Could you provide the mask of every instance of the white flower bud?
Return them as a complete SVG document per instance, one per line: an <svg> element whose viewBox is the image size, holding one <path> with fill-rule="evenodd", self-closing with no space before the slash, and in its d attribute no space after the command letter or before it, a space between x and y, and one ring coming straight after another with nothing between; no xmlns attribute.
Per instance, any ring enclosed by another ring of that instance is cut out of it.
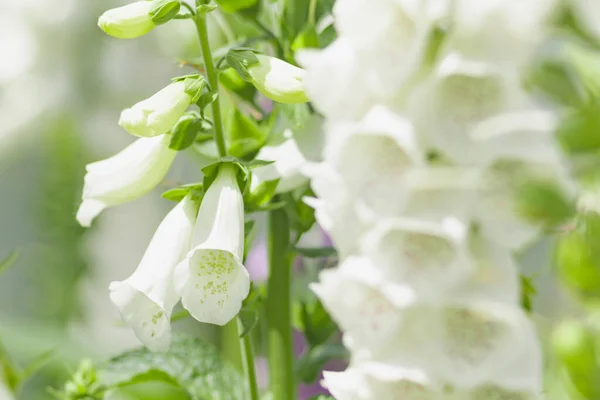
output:
<svg viewBox="0 0 600 400"><path fill-rule="evenodd" d="M152 30L155 26L150 12L153 7L153 2L142 0L121 7L108 10L98 19L98 25L103 31L109 35L117 38L126 39L136 38L144 35Z"/></svg>
<svg viewBox="0 0 600 400"><path fill-rule="evenodd" d="M173 282L173 274L176 266L185 256L189 250L193 230L200 202L194 200L188 195L166 216L156 231L143 257L134 273L124 281L112 282L109 287L111 300L118 308L125 323L133 329L137 337L152 351L167 351L171 340L170 318L174 306L179 300Z"/></svg>
<svg viewBox="0 0 600 400"><path fill-rule="evenodd" d="M122 111L119 121L119 125L133 135L143 137L151 137L167 133L173 128L190 104L192 100L192 96L186 92L186 85L185 81L177 81L167 86L149 98L140 102L129 108Z"/></svg>
<svg viewBox="0 0 600 400"><path fill-rule="evenodd" d="M107 159L86 165L86 173L82 197L83 201L77 213L77 219L82 226L88 227L96 216L107 207L121 204L139 198L151 190L163 180L173 161L177 152L169 148L170 134L153 138L140 138L119 153Z"/></svg>
<svg viewBox="0 0 600 400"><path fill-rule="evenodd" d="M304 84L303 82L305 74L304 70L279 59L264 55L256 54L259 63L248 66L248 72L251 77L251 82L262 94L271 99L281 103L290 104L303 103L308 101L304 89Z"/></svg>
<svg viewBox="0 0 600 400"><path fill-rule="evenodd" d="M223 325L235 317L241 308L242 302L248 295L250 287L249 275L242 263L244 244L244 204L237 178L238 168L231 164L221 164L217 177L207 190L199 211L192 242L193 248L182 262L177 266L175 274L175 287L182 299L182 304L194 318L201 322Z"/></svg>

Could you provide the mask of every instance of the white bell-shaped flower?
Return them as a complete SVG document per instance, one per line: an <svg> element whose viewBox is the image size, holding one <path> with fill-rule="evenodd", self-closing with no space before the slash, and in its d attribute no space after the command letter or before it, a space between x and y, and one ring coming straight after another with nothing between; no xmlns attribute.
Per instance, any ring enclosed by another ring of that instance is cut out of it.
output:
<svg viewBox="0 0 600 400"><path fill-rule="evenodd" d="M271 99L281 103L290 104L304 103L308 101L304 89L304 79L306 72L302 69L277 58L259 54L255 54L259 62L248 67L248 72L251 77L251 82L262 94Z"/></svg>
<svg viewBox="0 0 600 400"><path fill-rule="evenodd" d="M458 51L464 56L470 59L496 65L503 69L523 66L533 54L537 47L547 36L548 32L546 28L549 17L558 1L552 0L489 0L483 1L459 0L453 2L452 9L453 13L452 18L453 23L446 47L451 51Z"/></svg>
<svg viewBox="0 0 600 400"><path fill-rule="evenodd" d="M170 319L173 308L179 300L173 281L173 276L175 268L188 252L199 206L199 202L188 195L168 213L156 231L141 261L134 273L124 281L112 282L109 287L111 300L117 307L125 323L132 328L141 342L153 351L168 351L171 339Z"/></svg>
<svg viewBox="0 0 600 400"><path fill-rule="evenodd" d="M297 144L290 129L286 129L281 138L278 142L269 144L261 148L256 157L258 160L271 161L274 163L254 169L252 178L251 191L263 182L279 179L275 193L282 193L290 191L308 182L308 178L302 172L304 167L307 162Z"/></svg>
<svg viewBox="0 0 600 400"><path fill-rule="evenodd" d="M124 6L108 10L98 19L98 26L107 34L116 38L127 39L136 38L144 35L154 29L155 25L152 20L151 11L153 7L153 2L144 0L128 4Z"/></svg>
<svg viewBox="0 0 600 400"><path fill-rule="evenodd" d="M244 244L244 204L237 178L237 167L231 164L221 164L217 177L207 190L200 208L192 241L192 249L187 256L177 267L175 274L175 286L182 299L182 304L194 318L201 322L223 325L235 317L241 308L242 302L248 295L250 287L249 275L242 263Z"/></svg>
<svg viewBox="0 0 600 400"><path fill-rule="evenodd" d="M410 122L384 107L376 106L370 110L360 123L341 123L332 125L324 153L325 162L329 163L342 179L349 194L366 206L384 215L399 215L404 206L407 195L407 191L403 184L403 178L408 170L422 163L423 156L418 148Z"/></svg>
<svg viewBox="0 0 600 400"><path fill-rule="evenodd" d="M463 165L469 165L487 160L486 154L481 152L481 143L473 140L469 135L471 127L480 122L500 113L504 113L530 106L530 103L521 87L520 77L515 70L506 72L493 65L467 60L455 52L444 58L435 71L432 77L422 82L413 93L408 104L408 109L417 130L429 147L437 150L456 163Z"/></svg>
<svg viewBox="0 0 600 400"><path fill-rule="evenodd" d="M337 0L334 9L335 25L340 36L348 38L369 66L363 78L381 99L393 99L398 93L401 87L418 69L422 61L433 24L446 15L447 2L442 3L436 0L424 0L420 1L408 0Z"/></svg>
<svg viewBox="0 0 600 400"><path fill-rule="evenodd" d="M450 302L439 308L435 307L429 310L428 318L431 322L436 321L435 325L429 325L429 329L437 333L431 336L429 344L434 351L435 356L428 361L437 367L437 376L462 388L473 388L486 383L494 384L506 389L539 392L541 388L542 364L541 352L536 334L532 324L521 309L512 305L486 301L471 301L469 302Z"/></svg>
<svg viewBox="0 0 600 400"><path fill-rule="evenodd" d="M321 272L319 282L311 285L311 289L319 296L325 307L340 326L344 334L344 342L356 355L361 354L365 357L369 358L393 348L398 350L403 348L403 344L410 343L413 338L411 334L405 329L407 320L411 320L418 311L418 308L408 309L415 302L415 293L409 286L398 284L392 284L385 280L385 276L365 258L352 256L347 258L338 268ZM396 333L402 328L405 335L400 336Z"/></svg>
<svg viewBox="0 0 600 400"><path fill-rule="evenodd" d="M447 399L442 396L442 390L424 371L417 369L410 369L374 362L368 362L352 366L342 372L324 372L324 378L322 384L339 400L351 400L392 399L399 398L409 400L436 400Z"/></svg>
<svg viewBox="0 0 600 400"><path fill-rule="evenodd" d="M192 96L186 92L186 83L182 80L170 84L147 99L139 102L130 108L123 110L120 116L119 125L132 135L143 137L151 137L167 133L173 128L190 104L192 100Z"/></svg>
<svg viewBox="0 0 600 400"><path fill-rule="evenodd" d="M468 253L467 227L457 219L448 218L438 223L407 219L395 219L380 223L377 227L369 232L362 241L363 245L363 253L372 260L373 264L392 282L401 282L409 286L420 295L437 298L444 295L458 284L463 282L474 269Z"/></svg>
<svg viewBox="0 0 600 400"><path fill-rule="evenodd" d="M364 62L354 48L351 40L342 37L337 39L324 50L305 50L298 53L297 58L299 62L307 71L305 79L305 89L311 101L317 109L331 119L358 119L367 112L370 107L376 100L376 96L364 78L368 70L364 67ZM349 96L348 89L352 89Z"/></svg>
<svg viewBox="0 0 600 400"><path fill-rule="evenodd" d="M176 155L176 151L169 149L170 134L158 137L150 138L140 138L119 153L107 159L92 163L87 165L83 193L82 197L83 201L77 213L77 219L82 226L88 227L96 216L107 207L121 204L139 198L151 190L163 180L171 165Z"/></svg>

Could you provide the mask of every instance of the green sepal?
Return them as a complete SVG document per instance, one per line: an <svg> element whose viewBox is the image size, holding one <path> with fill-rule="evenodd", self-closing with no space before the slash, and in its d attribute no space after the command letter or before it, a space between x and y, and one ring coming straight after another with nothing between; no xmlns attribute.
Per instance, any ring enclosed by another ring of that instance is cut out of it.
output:
<svg viewBox="0 0 600 400"><path fill-rule="evenodd" d="M235 165L239 170L237 177L238 183L240 187L242 194L245 194L248 188L249 178L249 170L244 166L243 162L232 156L226 156L221 158L217 161L206 166L202 170L204 177L203 183L204 185L204 190L206 191L214 181L218 174L218 170L221 164L228 163Z"/></svg>
<svg viewBox="0 0 600 400"><path fill-rule="evenodd" d="M202 4L197 7L196 12L201 15L209 13L213 11L217 8L217 5L215 4Z"/></svg>
<svg viewBox="0 0 600 400"><path fill-rule="evenodd" d="M259 61L255 54L256 51L252 49L242 48L237 48L235 49L230 49L227 54L225 58L228 65L234 69L239 74L241 78L249 82L252 82L252 77L247 69L254 65L259 64Z"/></svg>
<svg viewBox="0 0 600 400"><path fill-rule="evenodd" d="M273 164L276 161L271 161L255 159L244 163L247 168L251 170L257 168L262 167Z"/></svg>
<svg viewBox="0 0 600 400"><path fill-rule="evenodd" d="M181 5L179 0L154 0L151 9L149 13L154 24L156 25L160 25L165 23L176 17L179 12Z"/></svg>
<svg viewBox="0 0 600 400"><path fill-rule="evenodd" d="M197 134L205 130L205 127L202 119L194 113L185 113L179 120L171 132L171 140L169 144L170 149L179 151L186 149L192 145L196 139Z"/></svg>
<svg viewBox="0 0 600 400"><path fill-rule="evenodd" d="M202 93L196 102L197 106L199 107L201 116L204 116L204 112L206 107L215 101L218 97L218 92L216 91L207 91L209 92Z"/></svg>
<svg viewBox="0 0 600 400"><path fill-rule="evenodd" d="M197 74L196 76L186 77L183 81L185 85L185 91L191 98L191 103L196 103L200 99L203 90L206 84L205 78L201 75Z"/></svg>
<svg viewBox="0 0 600 400"><path fill-rule="evenodd" d="M242 326L242 331L238 337L242 338L249 334L253 328L257 325L258 321L258 312L252 309L242 308L238 315L240 321Z"/></svg>
<svg viewBox="0 0 600 400"><path fill-rule="evenodd" d="M533 281L534 277L529 277L522 274L520 275L521 289L521 304L524 310L531 313L533 304L533 297L537 294L537 290Z"/></svg>
<svg viewBox="0 0 600 400"><path fill-rule="evenodd" d="M168 200L178 202L180 201L189 194L191 194L193 199L201 199L204 194L203 185L202 181L197 183L193 183L182 185L172 189L166 191L161 194L161 197Z"/></svg>

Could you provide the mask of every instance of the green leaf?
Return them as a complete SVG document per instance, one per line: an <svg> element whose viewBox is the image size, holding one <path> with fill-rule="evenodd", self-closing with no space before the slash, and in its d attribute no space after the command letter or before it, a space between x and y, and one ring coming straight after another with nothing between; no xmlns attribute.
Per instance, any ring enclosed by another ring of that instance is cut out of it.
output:
<svg viewBox="0 0 600 400"><path fill-rule="evenodd" d="M338 330L337 326L325 309L319 299L312 293L308 300L297 303L294 306L295 320L297 325L296 328L303 332L308 343L311 347L315 347L324 343Z"/></svg>
<svg viewBox="0 0 600 400"><path fill-rule="evenodd" d="M274 163L274 161L270 161L254 159L254 160L248 162L244 162L244 163L249 170L269 165Z"/></svg>
<svg viewBox="0 0 600 400"><path fill-rule="evenodd" d="M19 251L15 250L14 250L8 254L4 259L0 261L0 274L4 272L13 265L15 264L18 259L19 259L20 255Z"/></svg>
<svg viewBox="0 0 600 400"><path fill-rule="evenodd" d="M161 197L168 200L178 202L182 200L186 196L190 193L194 192L194 196L198 196L199 197L203 195L203 183L199 182L200 183L193 183L182 185L172 189L166 191L161 194Z"/></svg>
<svg viewBox="0 0 600 400"><path fill-rule="evenodd" d="M217 5L213 4L202 4L197 7L196 12L199 14L205 14L209 13L213 11L217 8Z"/></svg>
<svg viewBox="0 0 600 400"><path fill-rule="evenodd" d="M253 208L249 209L246 210L246 213L267 212L283 208L287 205L287 201L277 201L279 202L274 202L260 206L257 206Z"/></svg>
<svg viewBox="0 0 600 400"><path fill-rule="evenodd" d="M532 310L532 299L537 293L536 287L533 282L533 277L528 277L522 274L520 275L521 287L521 305L526 311L531 312Z"/></svg>
<svg viewBox="0 0 600 400"><path fill-rule="evenodd" d="M556 184L557 183L550 181L543 180L539 181L529 181L522 184L518 189L516 206L519 214L533 222L540 223L547 227L554 227L562 223L574 214L574 206Z"/></svg>
<svg viewBox="0 0 600 400"><path fill-rule="evenodd" d="M257 0L215 0L221 9L225 12L230 13L234 13L246 9L253 7L257 4Z"/></svg>
<svg viewBox="0 0 600 400"><path fill-rule="evenodd" d="M246 49L230 49L225 57L227 64L237 72L241 78L247 81L252 81L252 77L248 71L248 68L259 63L258 59L253 51Z"/></svg>
<svg viewBox="0 0 600 400"><path fill-rule="evenodd" d="M183 338L175 338L168 353L153 353L146 349L140 349L127 352L108 361L98 367L99 374L105 387L125 387L134 383L159 381L185 388L194 400L211 399L217 400L236 399L244 399L246 395L244 383L239 374L234 368L222 361L217 350L212 346L197 339Z"/></svg>
<svg viewBox="0 0 600 400"><path fill-rule="evenodd" d="M320 48L319 37L315 27L313 23L308 23L303 29L296 37L291 45L291 49L295 52L302 49L311 48Z"/></svg>
<svg viewBox="0 0 600 400"><path fill-rule="evenodd" d="M311 349L299 359L296 365L296 374L301 381L305 383L313 383L317 378L326 363L331 360L346 360L350 357L348 351L340 344L322 344Z"/></svg>
<svg viewBox="0 0 600 400"><path fill-rule="evenodd" d="M258 321L258 315L257 311L250 309L242 309L239 314L238 317L241 323L242 327L242 331L240 334L240 338L242 338L249 334L256 325Z"/></svg>
<svg viewBox="0 0 600 400"><path fill-rule="evenodd" d="M324 395L320 394L322 395L317 395L310 398L309 400L335 400L334 397L326 395Z"/></svg>
<svg viewBox="0 0 600 400"><path fill-rule="evenodd" d="M148 381L146 382L134 383L109 390L104 396L103 400L162 400L166 399L173 400L192 400L192 398L186 389L176 385L163 381Z"/></svg>
<svg viewBox="0 0 600 400"><path fill-rule="evenodd" d="M333 247L304 248L295 247L291 250L303 257L309 258L332 257L337 257L337 250Z"/></svg>
<svg viewBox="0 0 600 400"><path fill-rule="evenodd" d="M179 12L181 5L180 0L155 0L152 2L152 6L149 12L150 17L155 25L160 25L165 23L176 17Z"/></svg>
<svg viewBox="0 0 600 400"><path fill-rule="evenodd" d="M570 154L581 153L588 153L596 151L600 149L600 102L592 102L588 104L568 111L557 128L557 137L563 149Z"/></svg>
<svg viewBox="0 0 600 400"><path fill-rule="evenodd" d="M228 121L228 154L241 159L248 158L252 158L264 144L266 139L267 134L263 132L255 121L235 108L231 110Z"/></svg>
<svg viewBox="0 0 600 400"><path fill-rule="evenodd" d="M278 104L278 107L282 110L283 114L290 124L299 129L304 127L308 121L311 115L310 109L307 103L303 103L299 104Z"/></svg>
<svg viewBox="0 0 600 400"><path fill-rule="evenodd" d="M275 194L275 191L279 182L279 179L270 181L266 181L261 183L249 193L245 202L245 206L249 209L259 208L265 205L271 201Z"/></svg>
<svg viewBox="0 0 600 400"><path fill-rule="evenodd" d="M314 193L309 189L292 193L287 193L282 196L287 200L286 209L285 209L293 229L299 234L306 232L311 229L315 222L314 209L306 204L302 200L304 196L314 196Z"/></svg>

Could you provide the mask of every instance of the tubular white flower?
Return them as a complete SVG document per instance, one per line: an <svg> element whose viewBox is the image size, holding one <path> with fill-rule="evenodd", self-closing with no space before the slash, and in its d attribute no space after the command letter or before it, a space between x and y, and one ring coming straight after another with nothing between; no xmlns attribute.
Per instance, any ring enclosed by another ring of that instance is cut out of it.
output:
<svg viewBox="0 0 600 400"><path fill-rule="evenodd" d="M163 180L173 161L177 152L169 149L170 135L166 135L159 137L138 139L119 153L107 159L86 165L86 173L82 197L83 201L77 213L77 219L82 226L88 227L96 216L107 207L121 204L139 198L151 190Z"/></svg>
<svg viewBox="0 0 600 400"><path fill-rule="evenodd" d="M106 11L98 20L98 25L103 31L109 35L117 38L126 39L136 38L144 35L152 30L155 26L150 13L153 6L153 1L138 1L133 3Z"/></svg>
<svg viewBox="0 0 600 400"><path fill-rule="evenodd" d="M221 164L216 178L206 192L201 205L192 241L193 248L182 262L177 266L175 274L175 287L182 299L182 304L194 318L201 322L223 325L236 316L249 292L250 286L249 274L242 264L244 245L244 207L242 195L237 180L237 167L230 164Z"/></svg>
<svg viewBox="0 0 600 400"><path fill-rule="evenodd" d="M134 273L124 281L112 282L109 287L111 300L116 306L126 324L132 328L141 342L153 351L168 351L171 339L170 319L173 308L179 300L173 281L174 270L177 265L188 253L199 204L188 195L168 213L157 229L143 257Z"/></svg>
<svg viewBox="0 0 600 400"><path fill-rule="evenodd" d="M259 63L252 65L248 68L248 72L252 78L251 82L262 94L271 99L281 103L289 104L304 103L308 101L304 89L304 83L305 71L280 59L260 54L256 54Z"/></svg>
<svg viewBox="0 0 600 400"><path fill-rule="evenodd" d="M123 110L120 116L119 125L132 135L143 137L151 137L167 133L173 128L190 104L192 100L192 96L186 92L186 84L182 81L177 81L167 86L147 99L139 102L130 108Z"/></svg>
<svg viewBox="0 0 600 400"><path fill-rule="evenodd" d="M282 193L290 191L308 182L308 179L302 171L307 162L300 150L294 138L291 130L287 129L283 134L280 142L267 145L261 148L256 157L257 160L273 161L272 164L254 169L253 173L251 190L258 186L263 182L279 179L275 193Z"/></svg>

